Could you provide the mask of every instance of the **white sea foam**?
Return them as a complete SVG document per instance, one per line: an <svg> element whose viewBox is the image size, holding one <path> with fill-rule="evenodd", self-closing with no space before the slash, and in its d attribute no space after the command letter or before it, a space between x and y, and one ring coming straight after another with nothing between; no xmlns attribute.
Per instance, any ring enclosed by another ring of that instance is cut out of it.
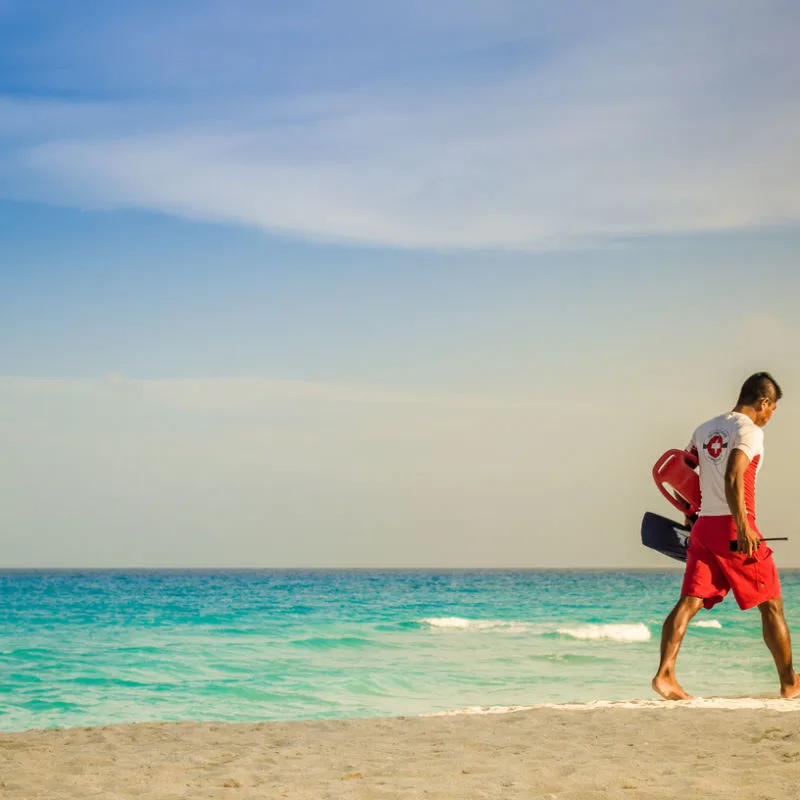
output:
<svg viewBox="0 0 800 800"><path fill-rule="evenodd" d="M596 640L605 639L624 642L649 641L651 637L651 633L648 627L642 623L634 624L589 624L562 626L557 629L557 633L563 635L582 640Z"/></svg>
<svg viewBox="0 0 800 800"><path fill-rule="evenodd" d="M440 629L471 631L496 631L509 633L558 634L582 640L608 640L624 642L647 641L652 637L648 627L642 623L630 624L577 624L557 626L553 624L533 623L520 621L491 619L485 620L456 617L435 617L419 620L420 624Z"/></svg>
<svg viewBox="0 0 800 800"><path fill-rule="evenodd" d="M423 618L419 623L435 628L457 630L480 631L494 630L513 633L526 632L540 632L544 630L543 626L518 621L500 620L482 620L454 617Z"/></svg>
<svg viewBox="0 0 800 800"><path fill-rule="evenodd" d="M704 628L708 628L721 629L722 625L719 620L713 619L715 620L701 620L693 623L693 627Z"/></svg>
<svg viewBox="0 0 800 800"><path fill-rule="evenodd" d="M477 621L456 617L444 617L440 618L425 618L420 621L422 624L426 624L432 627L445 628L453 628L464 629L477 624Z"/></svg>
<svg viewBox="0 0 800 800"><path fill-rule="evenodd" d="M697 697L686 701L668 701L657 699L622 701L591 701L583 703L547 703L524 706L490 706L486 707L474 706L419 715L425 717L448 716L489 715L505 714L546 708L550 709L576 711L587 711L612 708L638 710L654 709L667 711L673 709L710 709L743 710L761 709L782 712L791 712L800 711L800 701L776 698L724 697L701 698Z"/></svg>

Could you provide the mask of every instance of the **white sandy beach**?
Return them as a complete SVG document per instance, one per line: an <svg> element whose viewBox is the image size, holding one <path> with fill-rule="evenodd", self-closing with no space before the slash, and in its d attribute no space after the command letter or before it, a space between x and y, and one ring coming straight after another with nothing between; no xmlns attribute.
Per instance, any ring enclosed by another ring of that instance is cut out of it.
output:
<svg viewBox="0 0 800 800"><path fill-rule="evenodd" d="M800 705L786 701L741 700L667 704L660 701L578 707L542 707L510 713L404 718L238 724L212 723L158 723L0 734L0 796L5 800L64 798L237 798L545 798L563 800L593 800L597 798L768 800L800 797L800 713Z"/></svg>

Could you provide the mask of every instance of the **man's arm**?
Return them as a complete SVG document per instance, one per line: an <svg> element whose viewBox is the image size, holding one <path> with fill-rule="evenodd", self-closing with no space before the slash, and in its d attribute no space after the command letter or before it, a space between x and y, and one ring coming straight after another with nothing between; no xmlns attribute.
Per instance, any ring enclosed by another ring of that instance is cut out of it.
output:
<svg viewBox="0 0 800 800"><path fill-rule="evenodd" d="M750 463L750 459L741 449L735 448L730 454L727 464L725 478L725 493L727 502L737 528L738 540L738 550L750 556L756 551L760 543L760 537L751 529L747 517L744 492L744 479L745 473Z"/></svg>

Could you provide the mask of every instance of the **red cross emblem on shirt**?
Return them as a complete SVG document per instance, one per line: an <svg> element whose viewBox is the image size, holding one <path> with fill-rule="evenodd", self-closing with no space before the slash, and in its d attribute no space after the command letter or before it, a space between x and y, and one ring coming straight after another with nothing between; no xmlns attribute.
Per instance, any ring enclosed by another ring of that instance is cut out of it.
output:
<svg viewBox="0 0 800 800"><path fill-rule="evenodd" d="M707 450L710 456L715 459L719 458L724 448L724 444L722 436L716 433L709 441L707 446Z"/></svg>

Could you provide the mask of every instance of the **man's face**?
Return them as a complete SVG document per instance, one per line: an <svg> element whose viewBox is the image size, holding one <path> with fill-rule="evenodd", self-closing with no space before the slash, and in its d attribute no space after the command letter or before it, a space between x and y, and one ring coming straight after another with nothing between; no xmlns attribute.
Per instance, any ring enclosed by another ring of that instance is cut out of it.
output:
<svg viewBox="0 0 800 800"><path fill-rule="evenodd" d="M777 406L777 400L772 400L768 398L763 398L759 401L759 405L756 410L756 415L755 424L763 428L770 420Z"/></svg>

